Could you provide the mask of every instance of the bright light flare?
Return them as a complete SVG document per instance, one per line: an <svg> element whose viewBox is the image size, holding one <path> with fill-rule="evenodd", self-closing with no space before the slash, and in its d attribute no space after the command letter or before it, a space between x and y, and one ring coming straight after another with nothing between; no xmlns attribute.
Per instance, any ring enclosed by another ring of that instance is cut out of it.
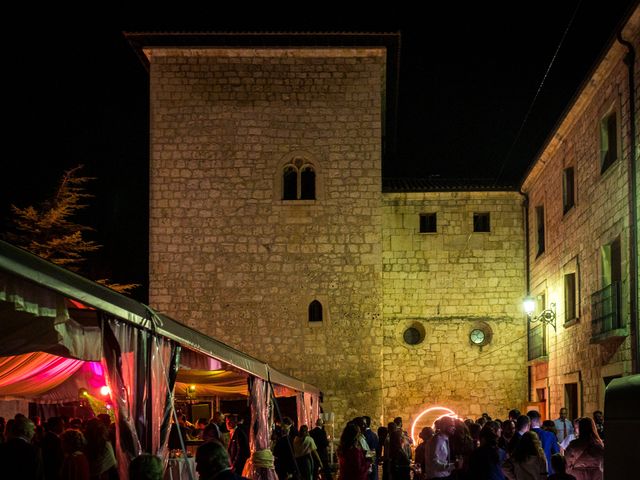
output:
<svg viewBox="0 0 640 480"><path fill-rule="evenodd" d="M106 396L110 395L111 391L109 387L107 386L102 386L100 389L100 393L102 396Z"/></svg>
<svg viewBox="0 0 640 480"><path fill-rule="evenodd" d="M415 431L417 423L419 422L422 417L428 413L436 411L442 411L443 413L439 415L436 419L432 424L432 428L437 420L445 416L449 416L453 418L457 418L456 413L452 410L446 407L438 406L430 407L421 412L416 418L413 422L411 428L411 438L413 439L414 445L417 445L419 437L417 435Z"/></svg>

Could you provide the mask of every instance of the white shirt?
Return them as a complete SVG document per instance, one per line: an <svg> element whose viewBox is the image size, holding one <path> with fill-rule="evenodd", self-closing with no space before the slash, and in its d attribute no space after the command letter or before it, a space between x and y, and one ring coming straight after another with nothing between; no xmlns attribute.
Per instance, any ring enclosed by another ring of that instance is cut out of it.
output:
<svg viewBox="0 0 640 480"><path fill-rule="evenodd" d="M572 422L568 419L563 419L559 418L554 421L557 433L557 438L559 443L562 443L566 436L574 434L574 430ZM565 432L565 426L566 428L566 435Z"/></svg>

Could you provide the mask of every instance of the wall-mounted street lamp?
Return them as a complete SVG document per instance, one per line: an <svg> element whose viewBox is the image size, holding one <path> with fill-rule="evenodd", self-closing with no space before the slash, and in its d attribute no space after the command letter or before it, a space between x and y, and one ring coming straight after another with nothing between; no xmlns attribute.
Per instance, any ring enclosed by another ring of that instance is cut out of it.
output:
<svg viewBox="0 0 640 480"><path fill-rule="evenodd" d="M530 296L525 298L523 304L525 312L529 318L531 324L539 322L547 325L551 325L556 331L556 304L551 302L549 308L544 310L537 315L534 315L537 302L534 297Z"/></svg>

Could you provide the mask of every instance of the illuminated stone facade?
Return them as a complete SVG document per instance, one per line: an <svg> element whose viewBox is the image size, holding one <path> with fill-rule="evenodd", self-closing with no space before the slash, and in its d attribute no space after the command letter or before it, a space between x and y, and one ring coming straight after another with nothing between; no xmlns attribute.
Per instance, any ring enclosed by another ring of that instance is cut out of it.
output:
<svg viewBox="0 0 640 480"><path fill-rule="evenodd" d="M630 248L630 185L639 180L631 178L630 165L633 161L631 145L628 69L624 62L627 48L614 40L605 56L587 80L525 179L522 190L529 196L529 260L531 267L531 291L546 307L556 304L557 330L546 326L546 333L536 332L533 337L542 340L542 351L530 352L531 384L530 398L556 419L561 406L568 406L570 416L591 415L597 409L603 410L605 385L611 378L632 373L632 348L630 298L639 292L632 292L630 260L633 254ZM636 10L622 33L638 52L640 45L640 10ZM634 78L640 78L637 59Z"/></svg>
<svg viewBox="0 0 640 480"><path fill-rule="evenodd" d="M524 251L521 196L514 192L382 193L381 156L383 89L386 69L384 48L149 49L151 105L150 238L150 302L153 307L324 390L324 411L334 411L339 422L363 413L385 422L398 414L408 420L433 401L447 403L464 415L478 415L484 411L504 417L508 408L519 406L526 393L525 322L517 307L524 288ZM283 170L290 167L301 171L311 165L315 174L315 200L283 200ZM420 234L415 231L422 209L438 212L441 228L436 234ZM491 231L473 234L473 212L491 213ZM420 344L408 345L403 336L406 325L422 326L426 336ZM485 329L492 339L484 346L471 345L469 334L474 326ZM309 322L309 306L315 299L322 305L322 322Z"/></svg>
<svg viewBox="0 0 640 480"><path fill-rule="evenodd" d="M516 192L458 190L447 192L384 193L383 202L383 306L384 340L383 378L386 410L410 418L415 415L417 405L445 405L462 415L477 418L483 411L504 419L509 409L520 406L526 394L526 327L521 308L522 293L525 288L522 196ZM469 339L473 329L482 329L488 336L485 345L476 345ZM414 328L425 340L409 345L403 337L408 329ZM487 231L475 231L474 218L478 213L488 219ZM434 232L421 233L420 215L429 215L436 227L423 225Z"/></svg>
<svg viewBox="0 0 640 480"><path fill-rule="evenodd" d="M369 412L374 416L381 413L382 290L381 123L386 50L379 48L330 49L270 49L151 50L150 302L153 307L324 390L326 411L334 411L340 419ZM283 169L297 163L313 166L316 176L316 200L282 200ZM308 306L316 299L323 307L323 321L308 322Z"/></svg>

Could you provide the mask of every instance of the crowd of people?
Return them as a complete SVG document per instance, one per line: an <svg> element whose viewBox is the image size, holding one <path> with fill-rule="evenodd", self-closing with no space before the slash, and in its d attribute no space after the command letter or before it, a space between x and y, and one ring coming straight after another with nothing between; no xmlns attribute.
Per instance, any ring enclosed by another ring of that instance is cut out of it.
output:
<svg viewBox="0 0 640 480"><path fill-rule="evenodd" d="M593 418L583 417L571 422L566 418L567 412L564 407L556 421L542 421L539 412L533 410L522 416L518 410L512 410L507 420L493 420L486 413L476 420L463 420L446 415L436 421L434 427L424 427L419 434L421 442L412 449L412 440L402 426L402 419L398 417L385 427L380 427L373 441L366 422L356 418L347 424L342 433L338 450L339 478L351 480L377 480L379 466L382 473L382 480L425 480L446 478L462 480L603 480L604 424L602 412L596 411Z"/></svg>
<svg viewBox="0 0 640 480"><path fill-rule="evenodd" d="M461 480L603 480L604 423L601 411L571 422L567 418L567 410L563 407L557 420L543 422L538 411L529 411L525 416L516 410L509 411L509 418L503 421L491 419L486 413L476 420L463 420L449 416L438 418L433 427L424 427L418 437L422 440L416 446L403 426L401 416L375 432L371 428L371 419L366 416L354 418L343 428L337 450L338 471L332 469L328 436L321 418L310 431L306 424L297 429L290 418L285 417L273 427L265 468L274 468L279 480L344 480L390 480L426 480L446 478ZM86 420L53 416L43 424L38 417L30 418L18 414L7 422L0 416L0 460L3 466L3 478L50 480L118 480L118 469L113 447L115 430L109 414ZM198 478L202 480L242 480L243 468L251 456L249 449L249 431L242 417L217 413L211 420L201 419L191 425L183 416L173 427L168 446L184 449L185 442L196 440L200 442L195 457ZM129 470L131 479L158 480L162 479L164 466L160 458L152 455L142 455L132 460Z"/></svg>
<svg viewBox="0 0 640 480"><path fill-rule="evenodd" d="M118 478L117 463L113 448L115 428L109 415L103 414L85 421L78 418L55 416L49 418L43 423L39 417L28 418L21 413L5 422L5 418L0 417L0 461L3 478L14 479L81 480L114 480Z"/></svg>

